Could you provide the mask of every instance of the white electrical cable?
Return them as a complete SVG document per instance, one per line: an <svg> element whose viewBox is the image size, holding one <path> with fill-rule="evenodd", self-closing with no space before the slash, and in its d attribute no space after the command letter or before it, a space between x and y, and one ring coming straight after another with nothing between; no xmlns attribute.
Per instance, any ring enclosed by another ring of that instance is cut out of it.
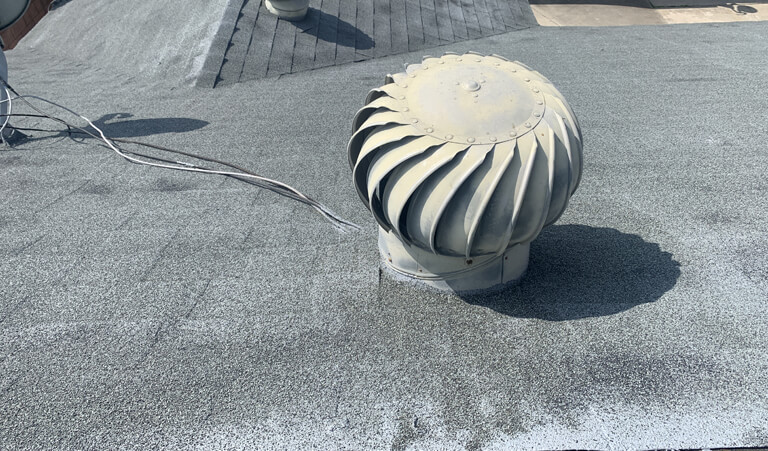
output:
<svg viewBox="0 0 768 451"><path fill-rule="evenodd" d="M3 133L5 129L9 122L12 112L12 101L11 94L7 87L3 87L7 97L5 100L0 101L0 104L7 102L8 104L8 109L6 117L3 123L0 127L0 142L5 142L5 139Z"/></svg>
<svg viewBox="0 0 768 451"><path fill-rule="evenodd" d="M86 117L58 103L33 95L18 95L4 80L0 79L5 86L4 88L8 94L8 99L0 101L0 103L9 102L9 112L0 131L7 126L10 116L10 101L20 99L31 108L44 116L99 139L118 155L133 163L155 167L190 172L203 173L250 179L258 185L266 188L273 187L291 194L284 194L289 197L296 198L311 206L336 227L343 232L350 231L347 229L359 230L360 227L339 217L326 207L318 202L308 197L294 188L282 182L253 174L241 172L224 171L202 168L190 163L176 161L177 165L151 162L129 155L116 146L111 139L106 136L102 130ZM90 127L98 132L99 137L80 127L72 125L61 119L47 114L32 104L26 99L34 99L57 107L86 121ZM17 97L10 97L9 87L15 93Z"/></svg>

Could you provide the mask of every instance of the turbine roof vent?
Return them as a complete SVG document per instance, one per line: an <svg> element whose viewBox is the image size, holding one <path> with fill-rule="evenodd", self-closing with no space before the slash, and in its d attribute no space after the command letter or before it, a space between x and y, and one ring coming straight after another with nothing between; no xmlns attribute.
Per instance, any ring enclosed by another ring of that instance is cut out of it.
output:
<svg viewBox="0 0 768 451"><path fill-rule="evenodd" d="M384 261L394 270L440 288L460 291L484 289L519 279L527 267L529 244L545 226L554 222L564 211L580 180L582 164L582 139L578 121L563 97L545 77L524 65L496 55L470 53L425 57L421 64L406 65L406 72L386 76L386 84L369 92L366 104L354 118L354 132L347 149L357 192L380 226L379 245Z"/></svg>

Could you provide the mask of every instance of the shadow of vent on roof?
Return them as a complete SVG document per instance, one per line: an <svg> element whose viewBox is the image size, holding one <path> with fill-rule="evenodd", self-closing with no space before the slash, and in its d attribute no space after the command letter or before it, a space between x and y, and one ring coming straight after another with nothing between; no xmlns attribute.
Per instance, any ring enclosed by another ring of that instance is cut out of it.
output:
<svg viewBox="0 0 768 451"><path fill-rule="evenodd" d="M123 120L134 116L129 113L113 113L107 114L92 122L103 131L106 136L113 138L130 138L146 136L165 133L182 133L197 130L207 126L209 122L197 119L185 118L156 118ZM109 122L117 119L117 121Z"/></svg>
<svg viewBox="0 0 768 451"><path fill-rule="evenodd" d="M555 225L545 229L537 239L531 243L531 255L528 270L519 284L491 294L469 294L460 296L468 303L487 307L506 315L557 321L612 315L641 304L653 302L674 287L680 274L680 264L667 252L662 251L658 244L645 241L638 235L624 233L610 228L599 228L580 225Z"/></svg>
<svg viewBox="0 0 768 451"><path fill-rule="evenodd" d="M366 50L374 47L374 40L368 35L353 25L335 16L314 8L309 8L306 16L302 21L293 22L302 32L316 37L320 40L331 43L360 50Z"/></svg>

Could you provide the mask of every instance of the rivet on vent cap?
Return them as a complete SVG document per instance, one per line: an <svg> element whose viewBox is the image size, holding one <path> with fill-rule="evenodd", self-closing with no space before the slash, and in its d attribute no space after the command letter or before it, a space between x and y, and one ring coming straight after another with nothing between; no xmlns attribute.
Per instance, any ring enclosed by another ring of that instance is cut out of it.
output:
<svg viewBox="0 0 768 451"><path fill-rule="evenodd" d="M379 224L379 245L386 266L399 273L442 289L461 291L481 290L520 279L527 266L530 243L545 226L555 222L565 209L580 180L582 165L582 140L578 123L566 101L545 77L523 65L491 54L479 60L465 56L445 55L425 73L420 64L407 66L406 72L418 75L407 88L391 83L371 91L368 104L354 118L355 131L348 145L348 155L357 192ZM470 96L478 80L483 80L480 97ZM538 92L532 91L526 80L535 80ZM406 73L393 75L392 80L402 80ZM410 122L415 115L420 118L419 124Z"/></svg>

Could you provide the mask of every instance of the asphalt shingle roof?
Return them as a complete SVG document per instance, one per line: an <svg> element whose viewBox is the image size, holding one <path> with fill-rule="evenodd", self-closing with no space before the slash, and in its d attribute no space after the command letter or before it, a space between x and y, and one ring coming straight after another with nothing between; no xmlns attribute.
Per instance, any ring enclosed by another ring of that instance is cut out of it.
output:
<svg viewBox="0 0 768 451"><path fill-rule="evenodd" d="M311 0L308 14L302 21L294 22L280 20L268 12L261 0L233 0L228 7L240 11L232 26L219 28L217 42L222 46L211 54L211 68L221 64L218 74L208 73L197 83L204 86L223 85L367 59L429 48L535 26L536 22L528 2L523 0L360 0Z"/></svg>

